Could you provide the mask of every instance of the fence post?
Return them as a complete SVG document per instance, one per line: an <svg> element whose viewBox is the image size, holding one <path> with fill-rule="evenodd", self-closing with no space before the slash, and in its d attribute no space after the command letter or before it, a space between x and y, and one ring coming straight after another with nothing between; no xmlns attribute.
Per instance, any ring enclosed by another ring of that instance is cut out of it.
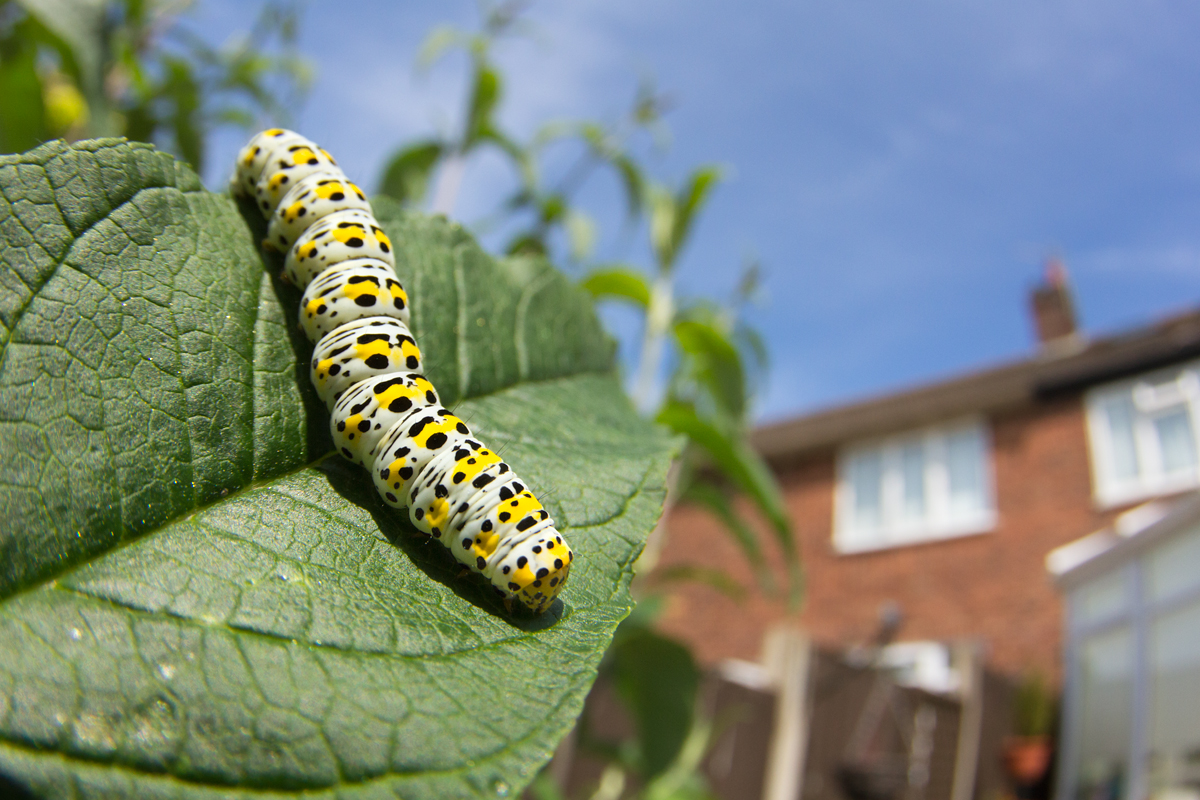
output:
<svg viewBox="0 0 1200 800"><path fill-rule="evenodd" d="M974 794L982 729L983 707L983 655L979 643L974 641L961 641L954 644L952 663L961 681L959 693L961 702L960 720L954 766L951 800L972 800Z"/></svg>
<svg viewBox="0 0 1200 800"><path fill-rule="evenodd" d="M776 691L775 717L767 763L762 800L800 800L809 735L810 710L810 678L813 662L813 650L809 636L795 627L781 626L768 631L764 648L764 664Z"/></svg>

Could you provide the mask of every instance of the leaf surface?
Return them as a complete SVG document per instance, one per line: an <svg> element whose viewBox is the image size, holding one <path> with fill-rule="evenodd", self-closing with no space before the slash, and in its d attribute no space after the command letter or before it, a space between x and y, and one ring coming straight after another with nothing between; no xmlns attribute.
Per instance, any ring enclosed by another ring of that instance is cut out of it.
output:
<svg viewBox="0 0 1200 800"><path fill-rule="evenodd" d="M0 773L44 796L235 797L278 793L338 797L446 797L515 795L545 761L578 713L615 626L628 613L631 566L661 510L671 438L632 412L612 371L612 344L600 328L587 297L541 259L490 259L459 227L378 201L375 212L394 243L428 372L443 398L537 490L579 555L562 602L540 618L507 616L482 580L463 577L445 549L427 541L378 499L365 472L329 454L328 417L307 383L308 346L295 330L298 293L271 278L254 246L263 231L228 198L203 191L193 172L147 146L98 139L69 147L59 143L0 160L0 557Z"/></svg>

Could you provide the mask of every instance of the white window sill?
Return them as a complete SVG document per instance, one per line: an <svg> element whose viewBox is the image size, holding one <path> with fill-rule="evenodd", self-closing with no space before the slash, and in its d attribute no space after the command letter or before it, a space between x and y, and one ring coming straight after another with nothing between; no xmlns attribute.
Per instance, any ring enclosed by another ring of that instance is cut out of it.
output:
<svg viewBox="0 0 1200 800"><path fill-rule="evenodd" d="M995 530L997 523L997 516L993 511L970 521L937 529L922 529L886 532L882 534L887 539L878 539L871 541L844 542L836 533L833 538L833 548L838 555L848 555L894 549L911 546L935 543L943 541L989 533Z"/></svg>
<svg viewBox="0 0 1200 800"><path fill-rule="evenodd" d="M1136 502L1195 489L1200 485L1200 479L1194 474L1187 474L1176 478L1130 483L1123 485L1098 488L1094 496L1095 505L1102 511Z"/></svg>

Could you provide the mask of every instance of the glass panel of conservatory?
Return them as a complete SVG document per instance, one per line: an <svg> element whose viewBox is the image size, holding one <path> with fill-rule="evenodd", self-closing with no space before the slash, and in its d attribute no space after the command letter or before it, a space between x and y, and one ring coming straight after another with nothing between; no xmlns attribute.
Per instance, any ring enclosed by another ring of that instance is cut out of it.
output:
<svg viewBox="0 0 1200 800"><path fill-rule="evenodd" d="M1126 611L1128 607L1131 587L1128 570L1124 568L1119 568L1106 575L1097 578L1081 587L1076 593L1074 603L1075 618L1084 626L1110 619Z"/></svg>
<svg viewBox="0 0 1200 800"><path fill-rule="evenodd" d="M1119 800L1123 795L1129 768L1128 760L1131 743L1130 720L1132 716L1132 681L1134 654L1131 630L1126 626L1114 631L1089 637L1084 640L1080 649L1078 683L1080 695L1079 717L1076 728L1080 735L1076 769L1077 781L1076 800Z"/></svg>
<svg viewBox="0 0 1200 800"><path fill-rule="evenodd" d="M1179 611L1162 616L1153 623L1151 629L1150 675L1151 679L1150 750L1146 758L1151 796L1157 798L1200 798L1200 601Z"/></svg>
<svg viewBox="0 0 1200 800"><path fill-rule="evenodd" d="M1150 596L1155 601L1168 599L1200 586L1200 526L1195 526L1190 532L1179 535L1168 543L1158 548L1147 560ZM1200 639L1200 630L1195 635Z"/></svg>

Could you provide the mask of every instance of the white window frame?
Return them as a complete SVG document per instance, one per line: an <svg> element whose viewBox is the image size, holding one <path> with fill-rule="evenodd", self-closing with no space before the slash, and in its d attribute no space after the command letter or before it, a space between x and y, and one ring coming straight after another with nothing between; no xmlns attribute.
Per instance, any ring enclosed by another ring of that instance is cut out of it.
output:
<svg viewBox="0 0 1200 800"><path fill-rule="evenodd" d="M1200 455L1200 360L1144 374L1140 376L1094 388L1086 394L1086 415L1094 501L1100 508L1110 508L1157 496L1176 493L1200 486L1200 465L1173 475L1164 473L1158 437L1153 428L1154 419L1162 411L1183 407L1189 411L1195 452ZM1127 398L1132 401L1134 447L1139 466L1138 475L1123 479L1116 477L1113 439L1105 407L1111 400Z"/></svg>
<svg viewBox="0 0 1200 800"><path fill-rule="evenodd" d="M948 423L875 439L856 442L842 448L837 455L837 480L835 495L833 546L837 552L845 554L872 551L989 532L995 528L997 521L990 429L984 418L970 417ZM955 513L950 506L950 482L947 461L947 442L952 435L968 431L978 434L982 447L981 480L984 506L967 514ZM855 499L850 466L857 456L880 452L883 463L881 525L866 528L855 524ZM925 514L919 518L904 518L901 452L904 446L919 442L924 448Z"/></svg>

